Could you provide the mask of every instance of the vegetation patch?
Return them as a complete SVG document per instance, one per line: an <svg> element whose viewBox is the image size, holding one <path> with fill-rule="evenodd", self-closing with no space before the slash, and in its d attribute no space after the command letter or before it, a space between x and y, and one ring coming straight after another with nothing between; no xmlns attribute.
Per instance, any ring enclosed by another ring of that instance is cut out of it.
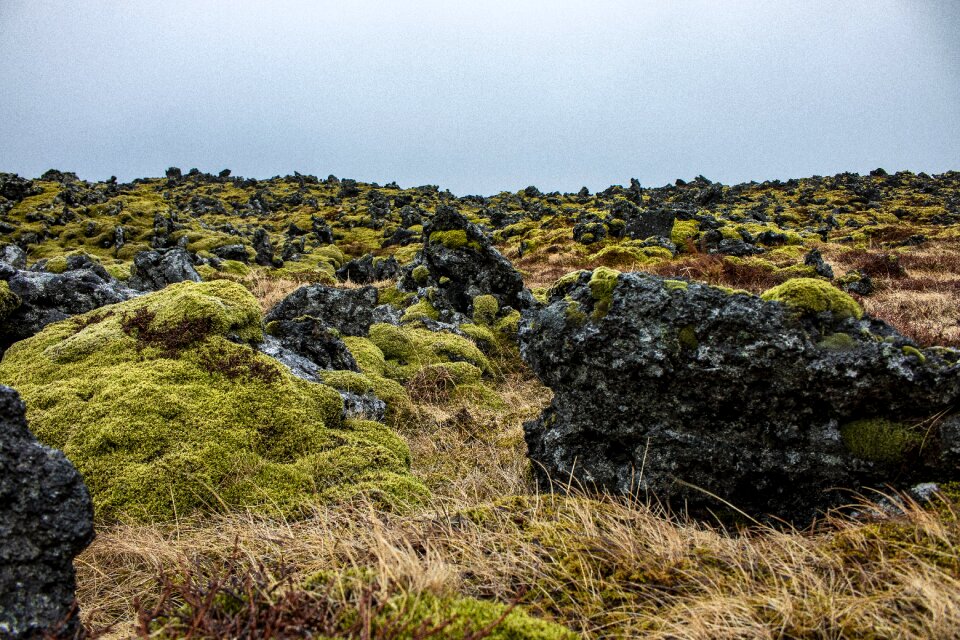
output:
<svg viewBox="0 0 960 640"><path fill-rule="evenodd" d="M322 502L364 494L375 495L383 505L401 507L424 499L425 488L408 474L409 455L386 426L374 423L356 429L342 423L342 399L332 387L297 379L276 361L230 339L259 337L261 316L257 300L239 285L221 280L208 283L181 283L149 295L53 325L10 348L0 366L0 380L20 390L32 428L43 443L62 449L86 479L99 519L168 520L195 512L249 510L289 516L305 514Z"/></svg>

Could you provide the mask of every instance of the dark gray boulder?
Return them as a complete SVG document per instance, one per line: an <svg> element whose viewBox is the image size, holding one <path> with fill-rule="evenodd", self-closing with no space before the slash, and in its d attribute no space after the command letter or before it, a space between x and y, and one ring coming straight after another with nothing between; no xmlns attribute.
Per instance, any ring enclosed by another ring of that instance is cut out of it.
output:
<svg viewBox="0 0 960 640"><path fill-rule="evenodd" d="M562 280L551 292L546 307L529 312L521 329L521 353L542 381L554 391L554 400L541 418L525 425L529 454L542 484L564 485L571 477L586 487L631 494L648 492L678 509L704 514L725 509L725 502L750 514L804 522L826 508L851 501L851 494L842 490L960 478L957 456L960 434L955 421L930 421L937 412L952 410L960 398L960 351L938 348L921 350L881 321L827 312L802 314L777 302L706 286L641 274L597 270Z"/></svg>
<svg viewBox="0 0 960 640"><path fill-rule="evenodd" d="M352 260L346 263L336 271L336 277L342 281L349 281L359 284L368 284L379 281L394 279L400 274L400 266L395 257L391 256L386 258L375 257L371 254L367 254L360 258Z"/></svg>
<svg viewBox="0 0 960 640"><path fill-rule="evenodd" d="M282 266L282 261L277 260L274 255L275 250L269 235L266 230L261 227L255 230L252 240L253 247L256 253L255 257L255 261L258 265L265 266Z"/></svg>
<svg viewBox="0 0 960 640"><path fill-rule="evenodd" d="M167 250L142 251L135 255L129 284L132 288L143 291L154 291L162 289L170 284L185 281L200 282L201 278L194 266L189 252L182 248L175 248Z"/></svg>
<svg viewBox="0 0 960 640"><path fill-rule="evenodd" d="M670 238L676 217L676 212L668 207L641 209L627 218L626 225L626 235L632 239L642 240L652 237Z"/></svg>
<svg viewBox="0 0 960 640"><path fill-rule="evenodd" d="M318 284L314 284L299 288L283 300L266 315L265 320L269 327L272 322L297 321L307 316L318 322L321 326L335 329L343 335L356 336L366 336L373 321L373 310L377 305L378 291L372 287L349 289L336 288Z"/></svg>
<svg viewBox="0 0 960 640"><path fill-rule="evenodd" d="M53 637L76 638L82 635L75 598L75 575L72 561L93 539L93 508L89 494L78 472L60 451L40 445L28 428L25 417L25 408L16 391L0 385L0 637L17 639Z"/></svg>
<svg viewBox="0 0 960 640"><path fill-rule="evenodd" d="M249 256L247 248L241 243L219 246L211 250L213 254L221 259L239 261L245 263L249 262Z"/></svg>
<svg viewBox="0 0 960 640"><path fill-rule="evenodd" d="M316 318L308 316L301 316L293 320L281 319L270 322L268 326L269 333L278 340L281 346L313 362L319 369L360 371L357 364L348 348L340 337L339 331L332 329Z"/></svg>
<svg viewBox="0 0 960 640"><path fill-rule="evenodd" d="M818 248L813 248L804 256L804 264L807 266L813 267L817 275L833 280L834 276L834 273L831 266L825 262L821 253Z"/></svg>
<svg viewBox="0 0 960 640"><path fill-rule="evenodd" d="M16 269L22 269L26 268L26 254L22 248L14 244L7 244L0 247L0 261Z"/></svg>
<svg viewBox="0 0 960 640"><path fill-rule="evenodd" d="M521 275L493 245L489 237L478 225L471 223L453 207L441 205L424 229L424 246L413 265L405 271L401 283L409 291L425 286L435 286L439 295L432 301L435 306L464 314L472 313L473 298L482 294L493 295L501 308L507 306L516 309L525 309L535 304L532 295L525 287ZM418 267L425 268L424 277L417 277Z"/></svg>
<svg viewBox="0 0 960 640"><path fill-rule="evenodd" d="M10 290L19 300L19 304L7 314L0 318L0 348L5 349L14 342L34 335L47 325L106 305L124 301L134 297L137 293L113 278L97 263L88 267L70 270L60 274L9 269L0 266L0 278L6 279Z"/></svg>

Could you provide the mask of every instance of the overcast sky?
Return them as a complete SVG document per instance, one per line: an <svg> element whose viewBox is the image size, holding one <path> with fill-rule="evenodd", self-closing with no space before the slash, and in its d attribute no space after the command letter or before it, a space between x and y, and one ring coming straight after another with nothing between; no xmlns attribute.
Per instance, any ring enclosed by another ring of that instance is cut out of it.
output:
<svg viewBox="0 0 960 640"><path fill-rule="evenodd" d="M0 0L0 170L36 176L52 166L91 179L158 176L170 165L256 177L297 172L412 185L437 184L458 194L489 194L533 184L544 190L598 189L636 177L650 187L701 174L727 183L874 169L939 172L960 167L960 1L603 1L487 0L287 2L124 2Z"/></svg>

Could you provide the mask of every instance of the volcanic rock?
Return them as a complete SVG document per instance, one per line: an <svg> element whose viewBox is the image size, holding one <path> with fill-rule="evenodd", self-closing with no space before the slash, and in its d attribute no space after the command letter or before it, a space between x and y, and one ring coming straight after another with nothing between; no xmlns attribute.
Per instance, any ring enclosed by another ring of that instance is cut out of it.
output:
<svg viewBox="0 0 960 640"><path fill-rule="evenodd" d="M554 391L554 400L541 418L525 425L529 454L543 486L549 479L627 494L649 493L677 508L701 514L731 505L748 513L801 521L852 498L842 490L927 480L944 481L960 477L955 460L960 431L945 420L943 428L926 419L960 401L960 352L946 348L920 349L880 321L863 316L856 302L822 280L793 280L760 297L637 273L622 274L602 268L565 277L551 290L547 306L528 313L521 331L522 354L541 380Z"/></svg>
<svg viewBox="0 0 960 640"><path fill-rule="evenodd" d="M60 638L76 638L82 634L75 597L75 574L72 561L93 539L93 509L91 499L79 474L61 451L40 445L27 427L24 405L16 391L0 385L0 536L0 637L17 639L53 637Z"/></svg>

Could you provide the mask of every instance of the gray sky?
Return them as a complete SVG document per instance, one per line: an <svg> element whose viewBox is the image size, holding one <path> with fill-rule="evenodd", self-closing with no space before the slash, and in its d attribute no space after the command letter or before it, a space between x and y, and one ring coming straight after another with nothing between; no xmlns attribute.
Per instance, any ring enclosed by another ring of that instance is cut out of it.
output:
<svg viewBox="0 0 960 640"><path fill-rule="evenodd" d="M598 189L636 177L650 187L699 174L728 183L883 168L937 172L960 167L960 2L807 1L606 1L486 0L289 2L124 2L0 0L0 170L36 176L52 166L91 179L157 176L169 165L262 178L296 171L413 186L430 183L464 194L516 190L532 183L543 190Z"/></svg>

